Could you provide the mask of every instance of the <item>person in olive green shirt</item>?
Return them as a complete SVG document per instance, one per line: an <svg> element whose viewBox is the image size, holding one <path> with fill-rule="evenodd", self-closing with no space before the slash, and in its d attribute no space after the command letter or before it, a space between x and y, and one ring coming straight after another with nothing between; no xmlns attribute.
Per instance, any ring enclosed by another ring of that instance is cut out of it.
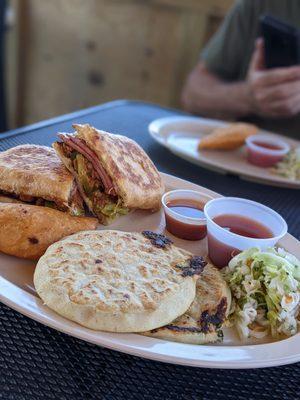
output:
<svg viewBox="0 0 300 400"><path fill-rule="evenodd" d="M202 53L199 62L190 74L187 80L182 93L182 101L184 109L195 114L216 118L232 120L236 119L248 121L255 123L261 128L295 137L300 139L300 66L295 66L282 68L264 69L264 46L263 39L259 37L259 17L268 14L278 18L300 29L300 0L238 0L226 17L222 25Z"/></svg>

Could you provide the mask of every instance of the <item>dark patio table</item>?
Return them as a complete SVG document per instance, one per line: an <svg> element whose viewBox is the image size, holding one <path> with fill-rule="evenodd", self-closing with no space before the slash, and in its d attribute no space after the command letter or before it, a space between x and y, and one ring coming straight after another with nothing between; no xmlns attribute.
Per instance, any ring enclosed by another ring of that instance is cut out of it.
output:
<svg viewBox="0 0 300 400"><path fill-rule="evenodd" d="M0 309L0 399L8 400L35 399L70 399L74 400L101 399L195 399L199 400L216 399L253 399L257 400L272 399L300 399L300 363L274 368L243 370L204 369L178 366L151 361L120 353L89 344L46 327L1 304ZM115 101L5 133L0 135L0 151L19 144L30 143L49 145L53 142L57 131L70 131L72 122L83 123L87 122L98 128L126 135L134 139L145 149L160 171L166 172L209 188L222 194L249 198L264 203L282 214L289 224L289 232L299 239L300 233L300 191L266 186L241 180L235 176L218 174L190 164L178 158L159 145L148 135L147 126L154 119L178 114L178 111L140 102L130 101Z"/></svg>

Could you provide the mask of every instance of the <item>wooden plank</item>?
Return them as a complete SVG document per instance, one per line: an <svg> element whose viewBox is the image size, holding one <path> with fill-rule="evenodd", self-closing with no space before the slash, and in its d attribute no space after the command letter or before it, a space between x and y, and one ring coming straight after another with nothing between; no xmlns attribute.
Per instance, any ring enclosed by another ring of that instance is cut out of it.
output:
<svg viewBox="0 0 300 400"><path fill-rule="evenodd" d="M225 12L231 7L234 1L232 0L206 0L208 1L192 0L152 0L153 2L158 3L162 5L167 5L171 7L175 7L182 8L186 10L189 9L194 12L205 13L211 10L212 8L222 10Z"/></svg>
<svg viewBox="0 0 300 400"><path fill-rule="evenodd" d="M22 0L27 6L23 16L20 53L22 63L20 67L21 81L20 87L19 122L28 123L96 104L118 98L126 98L147 100L165 105L178 106L181 88L186 75L196 62L207 31L208 16L215 13L222 14L233 0L220 1L192 0L186 2L174 0L88 0L52 0L47 2L38 0Z"/></svg>
<svg viewBox="0 0 300 400"><path fill-rule="evenodd" d="M26 111L28 87L27 85L29 81L28 77L29 77L31 72L30 65L27 61L27 52L29 48L29 38L28 36L30 19L28 13L29 0L24 0L18 3L15 8L18 22L16 43L17 47L17 56L16 54L17 63L16 74L17 72L16 80L17 93L16 104L16 125L20 126L24 125L27 121L26 115ZM32 105L34 108L34 103Z"/></svg>
<svg viewBox="0 0 300 400"><path fill-rule="evenodd" d="M140 97L142 89L139 76L146 25L146 7L140 7L137 11L132 3L121 7L115 2L101 2L90 1L87 8L84 2L75 0L71 2L63 0L53 0L49 2L41 2L37 0L30 0L30 30L29 34L30 46L27 46L27 61L30 72L25 78L27 87L26 115L28 122L36 120L41 116L48 117L120 97ZM138 36L135 18L139 20ZM127 56L132 54L132 58Z"/></svg>
<svg viewBox="0 0 300 400"><path fill-rule="evenodd" d="M113 2L123 2L121 3L129 2L142 3L142 2L146 4L150 7L155 6L165 6L171 8L175 8L197 12L204 13L212 9L212 8L222 10L225 12L234 4L234 0L110 0Z"/></svg>
<svg viewBox="0 0 300 400"><path fill-rule="evenodd" d="M18 95L17 97L18 89L18 42L19 34L18 13L19 5L18 0L11 0L7 3L6 22L5 20L6 27L5 36L4 40L5 40L5 79L6 101L7 118L8 128L14 128L17 124L16 118L17 112L16 107L18 100Z"/></svg>

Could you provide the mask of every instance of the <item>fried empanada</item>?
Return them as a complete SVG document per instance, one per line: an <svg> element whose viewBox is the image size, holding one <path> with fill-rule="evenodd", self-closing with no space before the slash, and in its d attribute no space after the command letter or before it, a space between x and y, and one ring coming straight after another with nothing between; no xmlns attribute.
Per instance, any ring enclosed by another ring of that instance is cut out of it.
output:
<svg viewBox="0 0 300 400"><path fill-rule="evenodd" d="M51 244L67 236L80 231L96 229L98 219L85 217L74 217L66 213L53 209L45 207L32 205L18 204L0 203L0 251L7 254L22 258L31 259L38 259L46 250Z"/></svg>
<svg viewBox="0 0 300 400"><path fill-rule="evenodd" d="M198 146L198 150L232 150L236 149L240 147L244 144L246 138L257 133L259 129L257 126L251 124L245 123L233 123L224 127L220 127L215 129L209 134L203 137L200 141Z"/></svg>

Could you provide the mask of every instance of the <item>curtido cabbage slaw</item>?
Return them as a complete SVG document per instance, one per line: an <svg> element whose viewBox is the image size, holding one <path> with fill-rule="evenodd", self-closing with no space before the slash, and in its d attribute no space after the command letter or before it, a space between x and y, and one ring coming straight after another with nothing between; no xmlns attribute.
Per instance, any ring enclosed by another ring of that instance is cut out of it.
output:
<svg viewBox="0 0 300 400"><path fill-rule="evenodd" d="M281 162L277 163L275 167L272 170L275 174L288 178L292 180L300 180L300 147L297 148L292 150L284 157L284 158Z"/></svg>
<svg viewBox="0 0 300 400"><path fill-rule="evenodd" d="M263 252L258 248L251 248L242 252L233 258L224 270L224 274L225 278L228 283L234 297L232 305L231 318L238 331L239 335L242 339L250 337L262 338L270 333L274 337L278 336L282 334L289 336L296 334L299 322L298 318L300 313L300 261L294 256L281 248L271 248Z"/></svg>

